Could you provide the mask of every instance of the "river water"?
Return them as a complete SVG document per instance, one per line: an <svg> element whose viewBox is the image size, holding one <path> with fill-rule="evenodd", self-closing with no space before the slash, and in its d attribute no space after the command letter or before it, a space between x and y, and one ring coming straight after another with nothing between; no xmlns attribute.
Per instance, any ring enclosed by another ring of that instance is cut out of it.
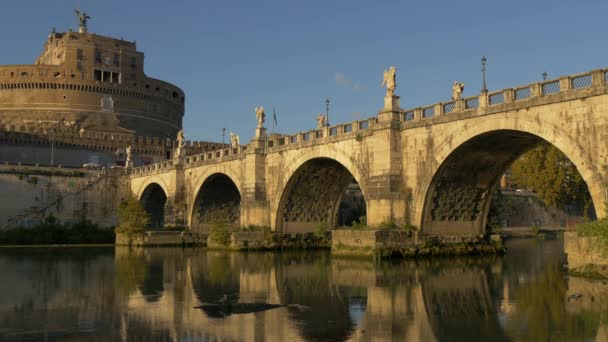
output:
<svg viewBox="0 0 608 342"><path fill-rule="evenodd" d="M509 253L504 257L447 259L374 263L366 260L331 258L327 252L265 253L238 253L170 248L135 250L108 247L36 248L0 248L0 340L5 341L217 341L396 341L608 341L608 283L568 277L564 268L563 240L552 240L513 240L508 243ZM281 304L275 309L263 304Z"/></svg>

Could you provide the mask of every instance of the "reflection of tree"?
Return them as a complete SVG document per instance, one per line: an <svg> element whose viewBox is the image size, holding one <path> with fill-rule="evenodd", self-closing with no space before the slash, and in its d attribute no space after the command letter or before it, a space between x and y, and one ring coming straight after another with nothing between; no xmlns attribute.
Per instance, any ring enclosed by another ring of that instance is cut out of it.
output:
<svg viewBox="0 0 608 342"><path fill-rule="evenodd" d="M128 297L133 290L143 283L147 272L143 255L141 254L141 250L135 250L125 247L123 248L117 247L115 259L115 283L117 291L125 297Z"/></svg>
<svg viewBox="0 0 608 342"><path fill-rule="evenodd" d="M566 307L568 298L566 297L567 287L567 280L557 263L553 267L548 268L533 282L515 291L517 313L508 324L508 330L516 335L521 334L523 336L512 336L518 341L555 341L594 340L599 324L602 320L606 321L607 316L606 312L601 313L585 311L576 314L567 312Z"/></svg>

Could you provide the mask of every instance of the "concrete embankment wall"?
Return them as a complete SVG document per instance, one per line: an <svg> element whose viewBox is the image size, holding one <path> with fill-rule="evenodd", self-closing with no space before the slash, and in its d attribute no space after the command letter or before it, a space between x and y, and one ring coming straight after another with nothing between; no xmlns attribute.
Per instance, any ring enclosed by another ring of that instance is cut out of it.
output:
<svg viewBox="0 0 608 342"><path fill-rule="evenodd" d="M116 222L116 209L120 201L124 185L120 176L123 170L92 170L6 165L0 165L0 229L4 229L18 226L29 226L35 224L48 215L52 214L63 222L76 222L87 219L101 226L114 226Z"/></svg>

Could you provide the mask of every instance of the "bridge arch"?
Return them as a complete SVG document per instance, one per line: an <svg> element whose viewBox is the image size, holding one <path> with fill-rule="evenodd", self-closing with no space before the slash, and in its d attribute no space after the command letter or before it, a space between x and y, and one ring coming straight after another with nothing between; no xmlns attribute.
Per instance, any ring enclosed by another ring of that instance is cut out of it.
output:
<svg viewBox="0 0 608 342"><path fill-rule="evenodd" d="M349 188L357 186L363 200L367 199L367 191L364 174L354 161L338 150L331 150L324 152L315 149L299 155L284 167L284 175L277 184L276 195L271 202L271 221L274 231L310 232L318 225L325 222L331 228L340 223L339 211L343 197ZM365 213L368 205L365 200Z"/></svg>
<svg viewBox="0 0 608 342"><path fill-rule="evenodd" d="M163 228L165 217L165 207L167 203L167 194L166 189L161 186L160 183L149 181L143 188L139 199L145 210L150 216L150 226L153 228Z"/></svg>
<svg viewBox="0 0 608 342"><path fill-rule="evenodd" d="M427 176L422 178L415 196L416 210L416 221L424 234L483 234L492 197L491 191L507 168L521 155L541 142L545 141L556 147L573 163L587 185L597 212L601 214L604 210L604 188L599 170L593 163L590 155L577 140L560 128L526 111L523 115L503 115L477 118L475 122L469 123L462 129L444 138L435 151Z"/></svg>
<svg viewBox="0 0 608 342"><path fill-rule="evenodd" d="M235 173L228 169L224 168L209 168L202 175L198 176L194 190L191 194L189 203L191 203L189 210L188 219L190 230L200 232L207 231L211 223L218 222L222 222L231 225L240 225L240 219L241 187L239 178Z"/></svg>

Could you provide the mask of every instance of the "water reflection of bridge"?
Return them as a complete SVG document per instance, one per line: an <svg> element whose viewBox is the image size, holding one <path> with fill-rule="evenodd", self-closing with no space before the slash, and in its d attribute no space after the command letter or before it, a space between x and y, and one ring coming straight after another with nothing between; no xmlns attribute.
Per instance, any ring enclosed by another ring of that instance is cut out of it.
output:
<svg viewBox="0 0 608 342"><path fill-rule="evenodd" d="M163 295L132 296L129 302L130 313L151 322L163 322L183 338L215 336L230 339L259 340L368 340L373 336L374 340L430 341L443 339L448 336L480 336L497 341L507 340L499 326L497 315L498 304L493 299L491 270L487 263L462 260L448 268L431 263L422 265L411 262L405 262L378 269L372 262L341 260L326 260L326 255L280 254L228 254L217 252L194 253L186 257L185 267L175 267L167 256L153 255L162 251L145 252L152 266L154 259L165 261L162 272L166 276L162 282L159 278L146 278L158 283L139 288L156 289ZM203 302L215 302L226 294L230 298L244 302L261 302L305 305L308 310L289 307L243 315L231 315L220 321L206 316L204 312L193 307Z"/></svg>
<svg viewBox="0 0 608 342"><path fill-rule="evenodd" d="M25 332L32 337L53 333L80 338L95 336L108 340L160 340L213 339L263 341L348 339L359 341L378 340L427 341L474 337L490 340L528 340L544 336L550 326L564 327L572 338L602 338L600 314L607 311L608 285L564 278L561 269L562 250L559 241L539 241L532 243L523 241L510 244L510 254L504 259L470 259L382 264L341 259L329 259L326 254L304 254L227 253L172 249L159 249L127 252L118 248L114 257L109 250L95 252L91 249L37 254L31 250L0 254L0 267L3 271L3 292L0 300L0 341L7 330ZM208 317L203 311L193 308L203 302L214 302L225 295L242 302L295 303L305 305L311 309L282 308L249 314L230 315L221 320ZM582 299L570 300L569 295L583 293Z"/></svg>

